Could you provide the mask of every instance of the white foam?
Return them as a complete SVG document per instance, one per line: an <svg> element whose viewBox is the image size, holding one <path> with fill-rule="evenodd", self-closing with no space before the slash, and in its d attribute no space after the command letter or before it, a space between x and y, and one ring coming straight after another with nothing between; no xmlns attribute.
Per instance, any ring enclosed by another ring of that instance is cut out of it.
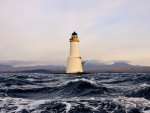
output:
<svg viewBox="0 0 150 113"><path fill-rule="evenodd" d="M84 79L86 78L83 78L79 79L71 80L71 82L75 82L82 81L88 82L95 85L97 84L93 81L95 80Z"/></svg>
<svg viewBox="0 0 150 113"><path fill-rule="evenodd" d="M66 109L65 107L66 113L67 113L73 108L75 107L73 106L78 106L78 102L80 102L80 99L80 98L61 99L57 99L45 100L32 100L19 98L3 97L5 98L0 98L0 103L1 113L9 113L13 112L18 113L24 109L25 109L30 112L32 109L33 113L39 113L44 109L39 109L39 105L41 105L49 103L53 101L56 101L61 102L61 103L66 105ZM132 98L124 97L105 99L107 98L96 98L90 97L92 98L83 98L81 99L86 100L81 102L82 103L88 108L90 108L96 111L98 110L99 106L93 106L88 103L88 100L100 100L102 103L108 100L109 100L117 105L120 105L126 109L127 112L133 108L137 108L144 109L146 107L150 107L150 101L146 99L142 98ZM14 106L18 108L16 110L12 110L10 111L6 109L9 108L14 107ZM150 110L143 110L144 113L150 113ZM73 102L74 100L75 102L75 103Z"/></svg>
<svg viewBox="0 0 150 113"><path fill-rule="evenodd" d="M146 111L143 112L145 113L150 113L150 110Z"/></svg>
<svg viewBox="0 0 150 113"><path fill-rule="evenodd" d="M145 83L140 85L142 87L149 87L150 85L149 85Z"/></svg>
<svg viewBox="0 0 150 113"><path fill-rule="evenodd" d="M150 101L144 98L134 98L130 97L132 98L124 97L120 97L115 99L112 101L124 107L128 110L130 110L132 108L142 108L149 107L150 105ZM147 112L146 110L145 112ZM150 113L149 111L148 113Z"/></svg>
<svg viewBox="0 0 150 113"><path fill-rule="evenodd" d="M8 97L6 98L0 98L0 103L1 107L0 105L1 109L2 107L1 112L7 113L5 112L9 113L10 111L6 111L8 110L5 108L9 107L7 108L12 107L17 107L17 109L16 110L12 110L11 109L11 113L13 112L18 113L22 110L25 109L28 111L35 109L35 111L37 107L41 104L45 103L47 101L45 100L35 100L37 101L32 100L17 98L12 98ZM34 113L38 113L39 112L40 113L39 110Z"/></svg>
<svg viewBox="0 0 150 113"><path fill-rule="evenodd" d="M61 102L66 105L66 113L68 113L71 108L71 104L67 102Z"/></svg>

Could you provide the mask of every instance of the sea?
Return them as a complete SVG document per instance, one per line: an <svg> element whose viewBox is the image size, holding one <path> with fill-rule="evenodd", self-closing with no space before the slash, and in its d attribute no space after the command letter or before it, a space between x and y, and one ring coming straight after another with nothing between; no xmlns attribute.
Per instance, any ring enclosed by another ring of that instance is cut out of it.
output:
<svg viewBox="0 0 150 113"><path fill-rule="evenodd" d="M0 113L150 113L150 73L106 73L84 74L54 74L32 73L0 73Z"/></svg>

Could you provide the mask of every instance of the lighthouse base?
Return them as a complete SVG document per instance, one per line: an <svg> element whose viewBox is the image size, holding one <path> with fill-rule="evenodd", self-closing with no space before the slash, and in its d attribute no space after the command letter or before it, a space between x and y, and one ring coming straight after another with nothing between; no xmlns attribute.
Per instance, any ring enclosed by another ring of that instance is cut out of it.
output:
<svg viewBox="0 0 150 113"><path fill-rule="evenodd" d="M83 69L81 57L69 57L67 63L67 68L66 73L70 74L83 73Z"/></svg>

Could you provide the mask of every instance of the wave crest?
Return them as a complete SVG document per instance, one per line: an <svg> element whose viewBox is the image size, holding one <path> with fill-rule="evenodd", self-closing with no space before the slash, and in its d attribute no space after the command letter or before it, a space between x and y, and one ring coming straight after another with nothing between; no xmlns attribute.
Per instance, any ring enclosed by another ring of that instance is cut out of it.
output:
<svg viewBox="0 0 150 113"><path fill-rule="evenodd" d="M132 91L127 92L126 96L129 97L142 97L148 99L150 99L150 86L146 84L143 84L138 87L134 89L132 89Z"/></svg>
<svg viewBox="0 0 150 113"><path fill-rule="evenodd" d="M68 82L63 86L61 88L62 93L66 95L72 95L79 96L88 95L92 96L90 95L103 94L104 92L108 92L108 89L105 87L101 85L102 86L97 85L94 81L83 78L81 79L76 79Z"/></svg>

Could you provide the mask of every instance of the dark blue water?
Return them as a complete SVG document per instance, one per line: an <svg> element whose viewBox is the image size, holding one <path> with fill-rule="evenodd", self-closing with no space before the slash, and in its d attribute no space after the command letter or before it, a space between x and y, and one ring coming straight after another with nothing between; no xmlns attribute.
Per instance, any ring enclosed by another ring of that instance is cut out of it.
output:
<svg viewBox="0 0 150 113"><path fill-rule="evenodd" d="M35 73L31 74L23 73L9 73L5 74L1 73L0 76L0 113L150 113L150 74L144 73L107 73L91 74L77 75L55 74L39 74Z"/></svg>

